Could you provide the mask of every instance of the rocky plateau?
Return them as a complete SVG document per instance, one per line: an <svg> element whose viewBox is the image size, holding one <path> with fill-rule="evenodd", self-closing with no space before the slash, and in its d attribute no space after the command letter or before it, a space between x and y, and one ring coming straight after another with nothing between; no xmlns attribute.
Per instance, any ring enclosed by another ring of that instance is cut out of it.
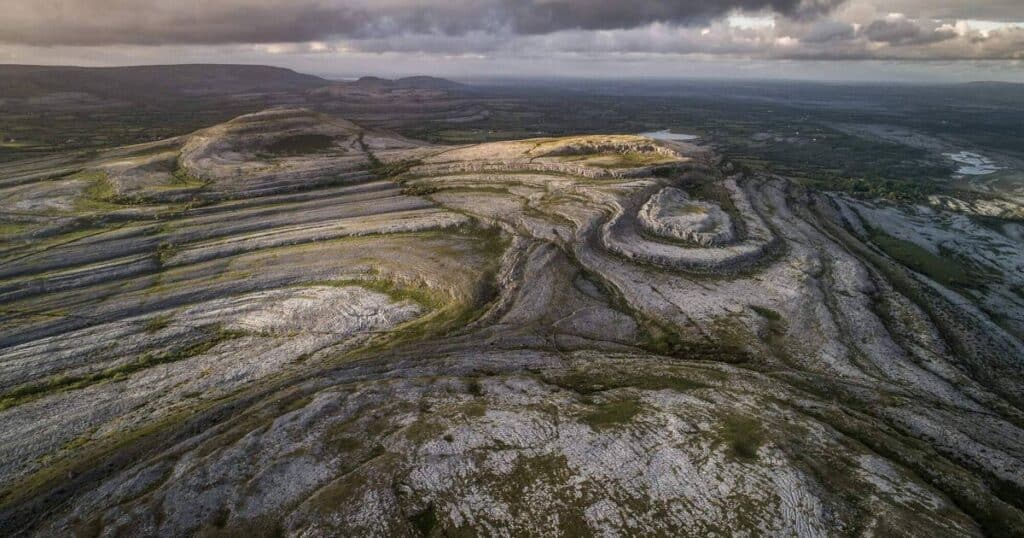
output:
<svg viewBox="0 0 1024 538"><path fill-rule="evenodd" d="M944 209L871 202L808 189L782 176L746 173L707 146L628 135L593 135L442 147L301 108L278 107L172 139L100 151L83 161L54 156L0 164L0 534L8 536L473 536L1024 536L1024 233L1017 224L989 228ZM964 273L936 272L920 260L953 259Z"/></svg>

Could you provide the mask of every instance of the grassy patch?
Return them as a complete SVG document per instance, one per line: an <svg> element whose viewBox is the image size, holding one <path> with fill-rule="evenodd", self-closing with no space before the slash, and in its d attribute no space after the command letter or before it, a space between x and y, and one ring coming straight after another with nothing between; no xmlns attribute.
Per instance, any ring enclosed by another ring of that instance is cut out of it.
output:
<svg viewBox="0 0 1024 538"><path fill-rule="evenodd" d="M32 226L28 224L18 223L0 223L0 241L7 240L9 236L20 234L31 228Z"/></svg>
<svg viewBox="0 0 1024 538"><path fill-rule="evenodd" d="M778 322L782 320L782 316L776 311L772 309L755 305L750 305L751 310L767 320L774 322Z"/></svg>
<svg viewBox="0 0 1024 538"><path fill-rule="evenodd" d="M362 432L353 427L352 421L344 421L332 424L326 428L325 433L323 437L325 446L338 453L346 454L351 453L363 447L367 437L367 432Z"/></svg>
<svg viewBox="0 0 1024 538"><path fill-rule="evenodd" d="M170 243L161 243L157 246L156 253L157 260L161 266L167 265L174 256L178 253L180 249L177 245Z"/></svg>
<svg viewBox="0 0 1024 538"><path fill-rule="evenodd" d="M437 525L438 519L433 505L428 505L425 509L409 517L409 521L421 536L429 536Z"/></svg>
<svg viewBox="0 0 1024 538"><path fill-rule="evenodd" d="M170 313L156 316L149 319L144 326L144 330L148 333L153 333L159 331L168 326L173 317Z"/></svg>
<svg viewBox="0 0 1024 538"><path fill-rule="evenodd" d="M637 400L628 398L610 400L596 405L595 409L581 417L581 422L585 423L595 430L607 429L619 425L629 423L634 417L640 413L642 407Z"/></svg>
<svg viewBox="0 0 1024 538"><path fill-rule="evenodd" d="M366 155L369 162L370 171L375 175L381 178L388 178L401 175L422 162L416 159L410 160L406 160L389 163L385 163L379 160L364 141L364 133L360 133L357 142Z"/></svg>
<svg viewBox="0 0 1024 538"><path fill-rule="evenodd" d="M475 378L470 378L466 384L468 393L474 396L481 396L485 393L482 385L479 379Z"/></svg>
<svg viewBox="0 0 1024 538"><path fill-rule="evenodd" d="M741 459L753 460L757 458L758 450L764 441L764 433L759 421L749 416L734 413L726 416L722 421L719 432L730 448L733 455Z"/></svg>
<svg viewBox="0 0 1024 538"><path fill-rule="evenodd" d="M975 280L970 271L954 259L947 257L941 257L912 242L896 238L876 229L870 229L870 235L871 241L890 257L905 266L947 287L974 287Z"/></svg>
<svg viewBox="0 0 1024 538"><path fill-rule="evenodd" d="M507 248L508 241L497 228L482 228L470 225L449 233L463 235L474 235L475 250L484 258L479 276L466 296L458 297L451 292L434 291L424 287L410 288L385 281L381 281L371 285L397 299L411 299L433 309L432 313L413 320L386 334L373 339L365 346L350 353L349 357L374 354L402 345L422 341L428 338L448 335L469 325L498 295L496 278L501 256ZM354 281L353 285L365 285L360 281Z"/></svg>
<svg viewBox="0 0 1024 538"><path fill-rule="evenodd" d="M496 476L495 490L499 491L505 498L516 501L521 501L523 493L538 482L544 482L552 484L562 483L572 476L568 461L562 453L553 453L534 456L520 456L515 460L515 464L510 473Z"/></svg>
<svg viewBox="0 0 1024 538"><path fill-rule="evenodd" d="M406 186L401 190L402 194L413 196L423 196L436 193L439 189L437 187L430 185L423 184L419 185Z"/></svg>
<svg viewBox="0 0 1024 538"><path fill-rule="evenodd" d="M468 418L477 418L485 416L488 408L487 404L483 401L475 401L464 405L460 409L461 413Z"/></svg>
<svg viewBox="0 0 1024 538"><path fill-rule="evenodd" d="M184 168L179 166L171 174L171 183L156 188L159 190L185 190L192 189L197 190L205 187L206 182L189 174Z"/></svg>
<svg viewBox="0 0 1024 538"><path fill-rule="evenodd" d="M446 430L445 426L432 420L421 418L412 424L406 427L403 433L406 439L415 443L425 443L433 439L440 437Z"/></svg>
<svg viewBox="0 0 1024 538"><path fill-rule="evenodd" d="M545 377L543 381L583 395L588 395L610 390L622 388L634 388L642 390L670 390L681 392L707 387L704 383L664 372L639 374L617 371L615 372L576 372L560 377Z"/></svg>
<svg viewBox="0 0 1024 538"><path fill-rule="evenodd" d="M82 196L75 200L75 210L85 212L108 211L118 209L119 196L113 184L105 172L97 170L88 170L69 176L69 179L83 180L89 182L84 190Z"/></svg>
<svg viewBox="0 0 1024 538"><path fill-rule="evenodd" d="M388 280L378 279L344 279L315 282L310 285L316 285L340 287L360 287L387 295L393 302L412 301L430 310L435 310L443 307L446 303L439 294L430 290L424 286L404 286Z"/></svg>
<svg viewBox="0 0 1024 538"><path fill-rule="evenodd" d="M684 339L678 330L663 325L652 320L646 320L641 326L643 330L641 345L646 349L656 354L687 359L702 360L709 360L737 364L749 361L749 354L743 347L743 339L736 337L725 338L726 334L720 331L716 331L717 341L713 342L702 340L690 340Z"/></svg>
<svg viewBox="0 0 1024 538"><path fill-rule="evenodd" d="M384 163L368 152L368 155L371 156L371 171L380 178L392 178L403 175L422 161L417 160L405 160L388 163Z"/></svg>
<svg viewBox="0 0 1024 538"><path fill-rule="evenodd" d="M676 331L658 326L647 327L644 335L645 347L656 354L673 356L680 353L685 343Z"/></svg>
<svg viewBox="0 0 1024 538"><path fill-rule="evenodd" d="M87 435L80 435L67 443L63 446L62 450L76 450L88 444L91 440L91 436Z"/></svg>
<svg viewBox="0 0 1024 538"><path fill-rule="evenodd" d="M84 192L86 196L94 200L101 201L111 201L116 197L117 193L112 182L109 179L106 173L101 171L88 171L72 177L76 179L86 179L91 182Z"/></svg>

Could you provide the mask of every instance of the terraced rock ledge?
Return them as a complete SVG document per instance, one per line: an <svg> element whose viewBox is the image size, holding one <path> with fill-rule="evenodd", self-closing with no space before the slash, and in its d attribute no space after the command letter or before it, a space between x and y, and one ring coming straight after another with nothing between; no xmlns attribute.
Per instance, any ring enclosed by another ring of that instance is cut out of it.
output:
<svg viewBox="0 0 1024 538"><path fill-rule="evenodd" d="M999 269L990 287L971 292L962 281L978 273L942 273L894 246L946 216L808 191L782 177L743 174L709 148L621 134L526 140L453 147L431 145L301 109L278 107L180 138L101 152L87 160L45 159L0 166L0 510L0 534L48 536L289 535L535 535L1024 536L1024 348L1015 254L980 260L963 270ZM973 227L957 241L1006 244L1022 253L1019 237Z"/></svg>

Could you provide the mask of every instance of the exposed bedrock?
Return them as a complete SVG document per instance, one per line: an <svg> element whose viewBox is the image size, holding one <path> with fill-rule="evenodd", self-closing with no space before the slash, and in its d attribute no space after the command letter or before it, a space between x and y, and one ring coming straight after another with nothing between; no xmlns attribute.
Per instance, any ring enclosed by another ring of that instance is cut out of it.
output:
<svg viewBox="0 0 1024 538"><path fill-rule="evenodd" d="M752 206L745 190L731 178L721 183L736 211L745 231L743 238L719 246L715 240L695 241L699 245L710 244L710 246L687 246L677 241L694 232L680 228L682 222L694 222L692 218L672 218L669 212L685 212L691 208L677 189L656 192L648 198L644 199L653 189L643 189L638 196L615 202L615 215L602 227L601 241L604 248L635 261L672 269L710 273L736 272L746 269L758 263L774 249L779 246L779 242L757 211ZM642 232L656 226L666 232L646 235ZM731 222L732 218L724 215L717 222ZM720 209L711 204L701 207L710 207L720 213ZM677 229L683 236L675 236ZM707 236L695 236L696 240Z"/></svg>
<svg viewBox="0 0 1024 538"><path fill-rule="evenodd" d="M501 172L529 171L543 173L556 173L591 179L620 179L650 176L653 171L673 169L690 160L671 143L659 142L639 136L617 135L595 135L575 137L535 139L512 142L502 142L455 148L424 158L422 163L410 170L413 175L436 176L454 173Z"/></svg>
<svg viewBox="0 0 1024 538"><path fill-rule="evenodd" d="M666 187L650 198L641 208L638 215L639 224L649 233L669 239L695 243L703 247L715 246L734 241L735 235L729 215L713 202L692 200L682 190L672 187Z"/></svg>
<svg viewBox="0 0 1024 538"><path fill-rule="evenodd" d="M559 534L582 529L600 532L674 533L680 529L711 533L719 529L750 528L777 535L817 536L866 528L887 529L909 525L938 535L975 534L980 530L944 496L870 450L848 447L846 436L817 418L834 412L830 404L792 397L779 383L749 371L718 365L674 364L621 354L484 351L458 351L443 359L402 359L384 371L372 364L355 364L298 384L292 392L255 405L229 421L120 473L111 483L87 494L66 514L47 523L41 531L102 529L102 533L183 534L229 529L313 536L415 534L425 527L442 533L468 529L499 534ZM848 495L862 500L857 511L836 510ZM766 441L735 442L745 432ZM848 473L842 481L829 479L839 468Z"/></svg>
<svg viewBox="0 0 1024 538"><path fill-rule="evenodd" d="M158 145L112 150L86 163L52 162L55 179L35 167L13 167L0 183L0 208L26 212L0 250L0 534L45 536L290 535L597 535L944 536L1024 536L1024 379L1011 269L1023 250L1018 236L949 219L942 213L816 194L782 177L737 174L708 149L615 135L535 139L441 148L297 109L277 109L242 118ZM899 258L913 239L935 256L955 250L966 267L990 267L986 288L969 287L970 279Z"/></svg>
<svg viewBox="0 0 1024 538"><path fill-rule="evenodd" d="M233 198L299 190L320 184L352 184L367 179L373 153L400 150L410 150L426 145L391 133L379 133L364 129L350 122L305 109L283 107L239 117L227 123L197 132L187 137L178 160L181 175L188 179L211 183L210 192Z"/></svg>

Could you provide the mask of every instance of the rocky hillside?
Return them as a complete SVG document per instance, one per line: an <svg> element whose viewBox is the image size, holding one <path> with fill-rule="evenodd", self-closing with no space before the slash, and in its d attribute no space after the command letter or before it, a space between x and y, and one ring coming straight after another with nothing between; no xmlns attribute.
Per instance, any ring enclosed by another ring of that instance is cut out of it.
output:
<svg viewBox="0 0 1024 538"><path fill-rule="evenodd" d="M539 535L1024 536L1024 387L1020 230L986 228L941 212L860 201L806 190L783 177L742 174L708 148L623 134L535 139L462 146L430 145L302 109L276 108L174 139L83 155L50 157L0 166L0 534L41 536L294 535ZM972 285L979 274L989 275L984 289Z"/></svg>

